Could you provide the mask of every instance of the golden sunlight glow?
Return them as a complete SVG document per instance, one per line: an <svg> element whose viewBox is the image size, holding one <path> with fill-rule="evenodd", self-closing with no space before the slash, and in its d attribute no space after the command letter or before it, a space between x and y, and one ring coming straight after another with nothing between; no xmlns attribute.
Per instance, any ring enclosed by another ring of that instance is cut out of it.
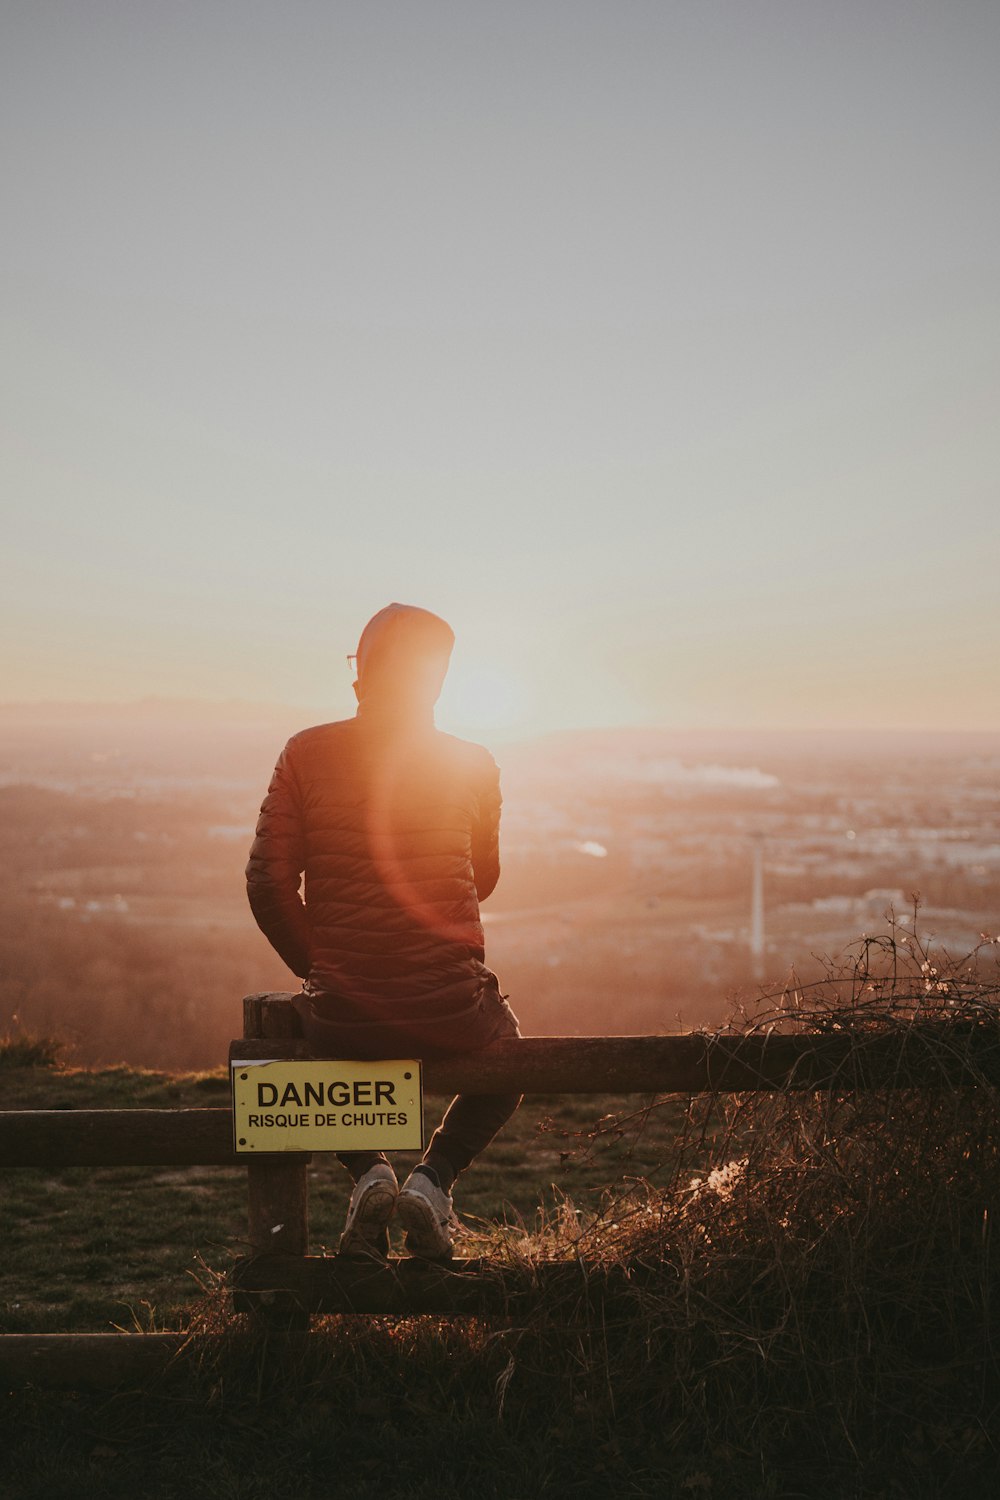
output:
<svg viewBox="0 0 1000 1500"><path fill-rule="evenodd" d="M483 663L469 666L459 663L450 669L437 709L437 722L442 728L476 736L510 732L523 724L528 708L528 695L523 682L511 672L493 663Z"/></svg>

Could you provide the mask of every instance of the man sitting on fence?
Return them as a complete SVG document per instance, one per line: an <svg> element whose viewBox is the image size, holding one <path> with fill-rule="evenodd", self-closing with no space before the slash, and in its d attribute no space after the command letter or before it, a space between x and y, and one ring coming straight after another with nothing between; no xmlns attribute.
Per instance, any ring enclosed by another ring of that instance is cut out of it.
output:
<svg viewBox="0 0 1000 1500"><path fill-rule="evenodd" d="M493 891L499 875L498 831L501 801L497 768L488 750L436 731L433 713L447 670L455 635L442 619L422 609L392 603L368 621L357 648L355 691L359 705L355 718L304 730L289 741L278 761L261 811L247 869L248 894L256 922L288 966L306 982L294 1000L306 1039L330 1055L366 1059L410 1054L427 1059L474 1050L520 1033L495 976L486 966L479 902ZM401 1189L385 1155L369 1151L339 1155L355 1182L340 1248L343 1254L387 1254L389 1221L394 1212L405 1228L409 1253L438 1260L451 1255L455 1225L451 1189L457 1175L483 1150L521 1102L518 1095L465 1095L454 1099L422 1158Z"/></svg>

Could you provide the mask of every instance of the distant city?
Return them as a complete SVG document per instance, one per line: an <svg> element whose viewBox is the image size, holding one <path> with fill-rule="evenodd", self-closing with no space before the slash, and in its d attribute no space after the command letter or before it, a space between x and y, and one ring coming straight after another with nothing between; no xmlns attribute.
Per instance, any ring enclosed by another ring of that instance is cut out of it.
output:
<svg viewBox="0 0 1000 1500"><path fill-rule="evenodd" d="M1000 736L721 734L636 730L567 733L503 750L502 884L484 910L488 957L526 1030L535 1032L646 1031L720 1023L734 998L781 988L790 975L813 977L870 933L913 928L955 958L1000 933ZM202 1064L225 1039L240 989L293 988L295 983L254 929L243 896L242 866L276 751L300 723L288 710L157 704L126 709L0 709L0 802L4 806L5 908L18 930L8 937L0 990L0 1022L63 1027L82 1055L128 1045L135 1061L153 1061L170 1049L170 986L184 985L183 1014L196 1018L185 1062ZM156 1027L119 1026L103 999L104 1041L75 1000L89 965L128 991L128 951L141 939L157 950ZM72 953L75 972L60 1008L58 973L50 962L43 984L25 923L41 942Z"/></svg>

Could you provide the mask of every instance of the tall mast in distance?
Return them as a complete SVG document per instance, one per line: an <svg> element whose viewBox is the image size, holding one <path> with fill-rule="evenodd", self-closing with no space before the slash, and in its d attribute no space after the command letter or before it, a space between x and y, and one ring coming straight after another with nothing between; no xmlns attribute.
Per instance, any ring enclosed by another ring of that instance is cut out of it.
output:
<svg viewBox="0 0 1000 1500"><path fill-rule="evenodd" d="M753 855L750 938L751 971L753 979L758 982L764 980L765 940L763 875L763 851L764 835L760 832L751 833Z"/></svg>

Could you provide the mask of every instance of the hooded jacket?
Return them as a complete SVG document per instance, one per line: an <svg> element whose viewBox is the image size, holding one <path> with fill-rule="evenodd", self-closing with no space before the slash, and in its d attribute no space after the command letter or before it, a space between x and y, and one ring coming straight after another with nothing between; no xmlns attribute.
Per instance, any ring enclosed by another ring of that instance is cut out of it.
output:
<svg viewBox="0 0 1000 1500"><path fill-rule="evenodd" d="M361 673L358 714L352 719L313 727L293 736L280 756L263 803L246 872L248 896L258 925L290 968L305 981L304 993L344 1023L402 1024L447 1019L473 1007L495 978L485 964L479 902L493 890L499 875L498 835L501 801L498 770L488 750L436 730L431 706L392 691L364 690L365 676L377 681L370 664ZM392 618L386 640L399 637L399 620Z"/></svg>

